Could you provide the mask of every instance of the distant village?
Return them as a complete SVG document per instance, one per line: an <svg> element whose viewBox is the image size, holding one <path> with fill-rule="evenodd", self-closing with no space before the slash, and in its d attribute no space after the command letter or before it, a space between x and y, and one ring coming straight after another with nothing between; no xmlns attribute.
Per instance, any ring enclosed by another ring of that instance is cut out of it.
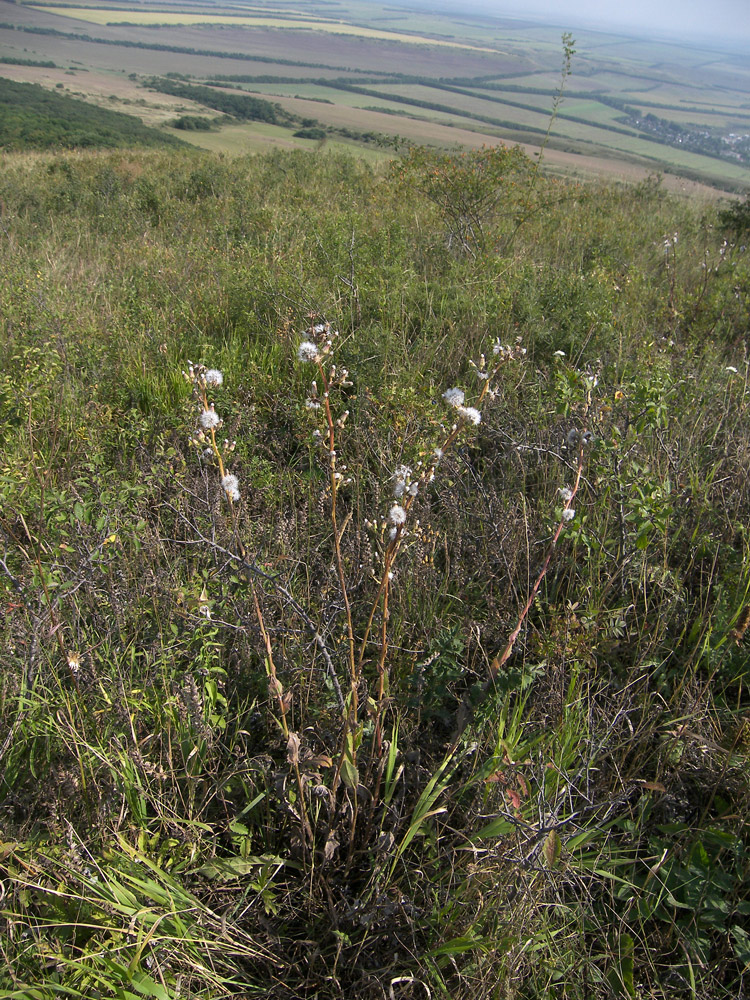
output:
<svg viewBox="0 0 750 1000"><path fill-rule="evenodd" d="M750 165L750 132L721 134L717 131L699 127L689 127L658 117L651 113L642 116L636 109L628 109L629 113L622 122L639 129L641 133L649 138L694 152L743 164Z"/></svg>

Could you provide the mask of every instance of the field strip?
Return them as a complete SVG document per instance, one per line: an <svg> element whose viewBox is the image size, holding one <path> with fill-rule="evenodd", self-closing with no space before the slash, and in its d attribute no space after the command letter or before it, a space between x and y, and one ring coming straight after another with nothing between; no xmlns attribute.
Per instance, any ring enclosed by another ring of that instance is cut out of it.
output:
<svg viewBox="0 0 750 1000"><path fill-rule="evenodd" d="M497 49L421 36L356 26L342 22L291 19L267 17L255 17L189 14L180 14L156 11L148 12L136 11L123 13L119 11L96 9L69 8L61 7L53 10L56 15L99 25L174 26L212 25L274 28L290 30L309 30L332 34L347 35L368 39L392 41L410 44L455 48L501 55L506 54ZM33 9L49 13L49 8L33 5L28 5Z"/></svg>

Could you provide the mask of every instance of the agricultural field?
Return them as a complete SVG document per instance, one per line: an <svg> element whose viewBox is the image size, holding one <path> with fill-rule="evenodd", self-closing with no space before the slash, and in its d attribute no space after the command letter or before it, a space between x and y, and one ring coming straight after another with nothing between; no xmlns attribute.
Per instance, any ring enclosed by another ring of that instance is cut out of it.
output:
<svg viewBox="0 0 750 1000"><path fill-rule="evenodd" d="M394 8L367 0L321 4L284 2L220 5L157 2L140 5L15 3L0 0L0 56L3 76L16 82L33 82L138 116L144 124L173 130L174 113L205 115L206 109L152 90L154 78L171 75L197 85L220 85L276 103L305 121L275 122L272 132L225 116L211 132L187 137L188 142L228 153L273 146L308 149L311 139L296 135L302 123L323 133L318 143L340 145L380 158L404 144L423 143L442 148L520 144L529 152L544 146L545 167L558 172L626 178L661 173L669 185L683 186L686 180L741 194L750 182L750 79L743 53L579 31L569 74L561 74L561 28L519 20Z"/></svg>

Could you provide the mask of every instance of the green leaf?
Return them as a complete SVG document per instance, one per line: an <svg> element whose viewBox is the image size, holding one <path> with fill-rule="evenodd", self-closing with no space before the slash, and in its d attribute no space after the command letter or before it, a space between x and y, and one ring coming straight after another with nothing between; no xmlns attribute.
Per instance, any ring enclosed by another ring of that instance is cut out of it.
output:
<svg viewBox="0 0 750 1000"><path fill-rule="evenodd" d="M622 934L617 943L617 953L616 964L607 975L607 979L614 992L621 997L636 998L634 983L634 964L633 960L634 940L630 934Z"/></svg>
<svg viewBox="0 0 750 1000"><path fill-rule="evenodd" d="M165 988L154 980L147 974L141 971L137 971L132 974L131 982L133 987L144 996L155 998L155 1000L170 1000L170 995Z"/></svg>
<svg viewBox="0 0 750 1000"><path fill-rule="evenodd" d="M750 968L750 935L739 925L733 925L729 931L734 939L734 950L736 958L745 966Z"/></svg>
<svg viewBox="0 0 750 1000"><path fill-rule="evenodd" d="M474 839L484 839L505 836L514 830L514 824L501 816L488 824L484 827L476 834Z"/></svg>
<svg viewBox="0 0 750 1000"><path fill-rule="evenodd" d="M359 784L359 773L357 768L352 762L350 758L346 755L343 761L341 771L342 780L347 787L356 790Z"/></svg>
<svg viewBox="0 0 750 1000"><path fill-rule="evenodd" d="M497 948L497 942L493 940L491 946L488 939L469 936L465 936L452 939L435 948L429 952L430 957L447 956L456 955L478 950L484 952L488 951L490 947Z"/></svg>

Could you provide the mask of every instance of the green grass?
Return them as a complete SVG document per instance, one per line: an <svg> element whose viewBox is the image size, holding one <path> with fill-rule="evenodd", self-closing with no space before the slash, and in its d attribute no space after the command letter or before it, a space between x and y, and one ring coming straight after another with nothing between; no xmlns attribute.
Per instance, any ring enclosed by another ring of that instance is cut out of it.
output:
<svg viewBox="0 0 750 1000"><path fill-rule="evenodd" d="M51 92L35 84L22 84L0 77L0 150L96 148L111 148L137 146L150 147L181 145L180 140L175 137L144 126L139 120L129 115L94 106L66 95Z"/></svg>
<svg viewBox="0 0 750 1000"><path fill-rule="evenodd" d="M450 154L416 148L389 164L306 150L231 157L197 150L1 155L0 334L7 349L0 379L0 601L4 664L0 682L0 995L10 1000L268 997L278 1000L423 995L468 998L728 1000L741 994L750 961L747 888L750 869L748 697L750 372L745 355L750 267L741 229L745 213L666 196L656 178L634 187L577 184L547 177L517 151ZM447 389L461 389L482 418L445 402Z"/></svg>

